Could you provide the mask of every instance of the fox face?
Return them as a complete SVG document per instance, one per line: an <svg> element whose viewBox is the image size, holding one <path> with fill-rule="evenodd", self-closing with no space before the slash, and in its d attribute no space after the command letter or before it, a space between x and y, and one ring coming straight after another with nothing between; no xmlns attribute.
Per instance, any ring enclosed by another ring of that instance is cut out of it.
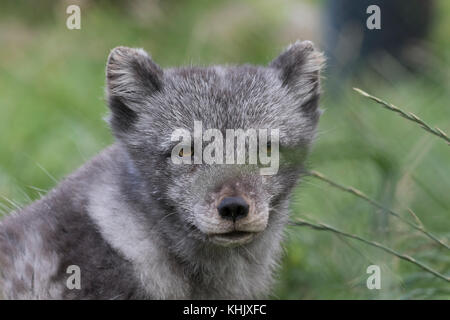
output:
<svg viewBox="0 0 450 320"><path fill-rule="evenodd" d="M287 221L287 211L279 209L285 206L291 192L301 175L305 156L312 140L319 117L320 73L324 57L307 41L292 44L266 67L249 65L235 66L190 67L162 69L141 49L119 47L112 50L107 62L107 96L110 112L109 122L116 138L126 151L129 157L127 173L124 177L129 182L124 193L150 214L155 206L162 208L156 220L161 231L175 246L186 249L189 242L206 247L232 247L250 245L274 227ZM261 172L265 168L275 169L268 174Z"/></svg>

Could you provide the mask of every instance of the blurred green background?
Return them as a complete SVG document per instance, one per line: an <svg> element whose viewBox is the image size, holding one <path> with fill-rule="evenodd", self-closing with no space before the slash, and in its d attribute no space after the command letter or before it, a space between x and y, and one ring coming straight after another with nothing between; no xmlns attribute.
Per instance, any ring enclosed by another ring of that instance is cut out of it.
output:
<svg viewBox="0 0 450 320"><path fill-rule="evenodd" d="M113 141L103 117L108 113L104 101L104 66L109 50L118 45L145 48L162 67L192 64L268 63L288 44L298 39L311 39L322 49L324 29L323 14L327 1L260 0L244 1L92 1L47 1L1 1L0 9L0 211L5 214L15 206L29 203L54 186L61 179ZM415 113L429 123L450 132L450 1L436 1L430 30L419 53L421 62L420 68L410 70L388 54L365 62L358 71L343 75L329 71L324 72L324 93L321 105L325 112L321 119L318 137L309 160L310 167L341 183L353 186L407 218L413 220L406 208L411 208L428 229L448 241L450 234L450 150L445 142L427 133L413 124L361 97L351 89L355 86ZM289 227L284 255L272 299L415 299L450 298L449 284L426 273L416 267L364 244L325 232L302 227ZM310 218L381 243L421 260L444 274L450 275L450 256L448 251L361 200L311 177L304 180L295 195L292 207L294 216ZM382 290L368 290L366 268L372 264L380 265L382 272ZM77 3L81 8L81 30L67 30L66 6Z"/></svg>

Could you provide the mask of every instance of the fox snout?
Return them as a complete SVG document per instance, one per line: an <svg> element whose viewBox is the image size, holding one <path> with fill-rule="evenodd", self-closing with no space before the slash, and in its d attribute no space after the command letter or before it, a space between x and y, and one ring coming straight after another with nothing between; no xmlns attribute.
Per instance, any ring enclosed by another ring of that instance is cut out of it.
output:
<svg viewBox="0 0 450 320"><path fill-rule="evenodd" d="M204 233L209 241L222 246L233 246L242 245L250 242L260 233L266 229L268 221L269 211L268 198L265 193L252 183L246 183L246 178L240 177L243 179L233 179L233 182L228 181L219 185L217 189L210 191L204 204L198 203L195 209L194 215L197 227Z"/></svg>
<svg viewBox="0 0 450 320"><path fill-rule="evenodd" d="M226 197L222 199L217 208L219 214L223 219L230 220L234 222L238 220L247 216L249 212L249 204L241 197Z"/></svg>

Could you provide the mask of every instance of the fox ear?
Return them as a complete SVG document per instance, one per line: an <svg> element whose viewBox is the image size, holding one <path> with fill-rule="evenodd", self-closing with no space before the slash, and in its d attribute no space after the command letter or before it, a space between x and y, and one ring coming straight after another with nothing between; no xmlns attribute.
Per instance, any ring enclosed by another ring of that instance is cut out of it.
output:
<svg viewBox="0 0 450 320"><path fill-rule="evenodd" d="M106 69L107 97L109 106L112 113L110 120L113 127L123 127L133 121L144 106L142 102L145 97L153 94L162 88L163 71L150 57L143 49L136 49L124 47L116 47L111 52L108 58Z"/></svg>
<svg viewBox="0 0 450 320"><path fill-rule="evenodd" d="M297 41L284 50L280 55L271 62L269 66L277 70L283 86L287 87L299 98L303 101L302 104L305 108L316 108L318 98L320 91L320 73L325 61L323 54L316 50L311 41Z"/></svg>

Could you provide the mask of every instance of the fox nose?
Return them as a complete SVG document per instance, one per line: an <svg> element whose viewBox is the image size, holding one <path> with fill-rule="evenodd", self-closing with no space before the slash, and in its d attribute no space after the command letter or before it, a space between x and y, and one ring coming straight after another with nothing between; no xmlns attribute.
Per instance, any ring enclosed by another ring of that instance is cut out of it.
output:
<svg viewBox="0 0 450 320"><path fill-rule="evenodd" d="M239 219L243 218L248 215L249 210L249 206L247 202L241 197L225 197L220 203L217 208L219 213L222 218L235 221Z"/></svg>

